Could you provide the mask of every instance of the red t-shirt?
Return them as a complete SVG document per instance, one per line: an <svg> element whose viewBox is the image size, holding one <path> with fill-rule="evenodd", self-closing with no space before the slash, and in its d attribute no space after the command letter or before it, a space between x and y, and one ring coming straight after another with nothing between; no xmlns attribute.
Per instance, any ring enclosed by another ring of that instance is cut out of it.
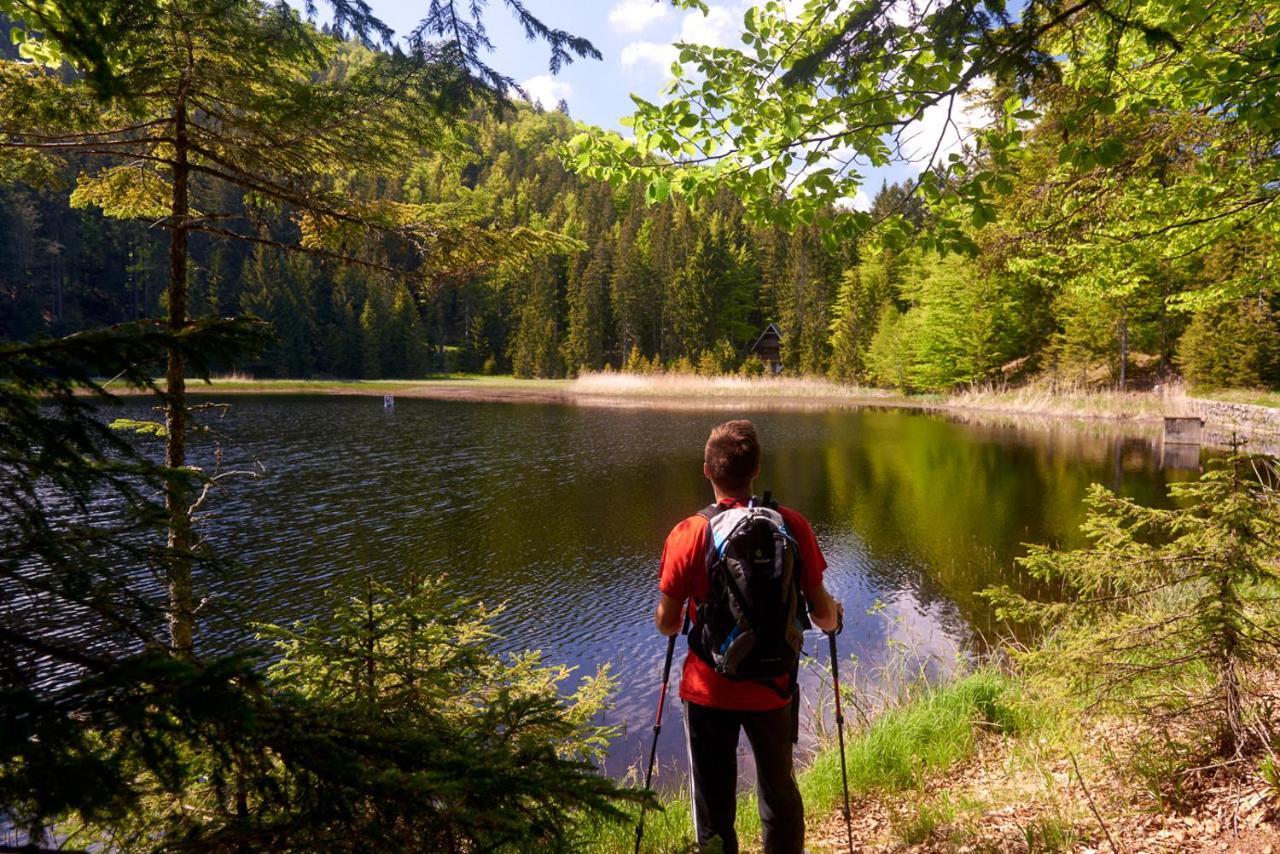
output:
<svg viewBox="0 0 1280 854"><path fill-rule="evenodd" d="M665 542L662 556L659 586L661 593L682 602L689 600L690 619L696 621L697 604L710 593L706 562L710 526L708 520L695 514L676 525ZM703 706L750 711L765 711L778 708L791 702L767 686L758 682L733 680L720 675L696 654L688 652L683 667L680 694L681 699ZM801 588L808 600L821 586L826 563L808 521L794 509L779 506L779 511L797 544L802 571ZM724 499L721 504L727 507L739 506L747 502L734 499ZM779 689L786 691L788 676L778 679Z"/></svg>

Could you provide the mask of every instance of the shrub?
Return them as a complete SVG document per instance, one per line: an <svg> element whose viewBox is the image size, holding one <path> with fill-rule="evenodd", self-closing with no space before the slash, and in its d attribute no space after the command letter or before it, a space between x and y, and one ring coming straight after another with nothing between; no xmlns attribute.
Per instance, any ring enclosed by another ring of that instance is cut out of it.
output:
<svg viewBox="0 0 1280 854"><path fill-rule="evenodd" d="M694 364L689 357L683 355L669 363L668 370L669 373L678 374L694 374L697 372Z"/></svg>
<svg viewBox="0 0 1280 854"><path fill-rule="evenodd" d="M739 369L740 374L747 377L756 377L763 376L766 372L766 367L763 361L755 354L750 354L742 363Z"/></svg>
<svg viewBox="0 0 1280 854"><path fill-rule="evenodd" d="M264 637L274 639L282 658L268 670L269 683L278 691L297 694L309 704L334 710L336 717L354 717L391 734L410 731L425 745L407 768L396 770L402 795L412 792L413 798L362 798L347 805L342 829L330 828L332 834L397 840L403 850L528 850L536 846L565 847L574 822L589 817L620 818L620 803L641 797L637 792L622 789L595 771L616 728L594 723L608 706L614 683L607 666L580 680L577 689L562 698L559 689L574 669L544 663L536 651L502 657L489 650L496 638L490 622L501 611L449 595L441 579L412 583L405 594L368 580L360 594L337 599L331 619L287 627L263 626Z"/></svg>
<svg viewBox="0 0 1280 854"><path fill-rule="evenodd" d="M713 377L719 375L721 371L720 361L711 349L707 349L702 352L697 361L696 368L696 372L702 376Z"/></svg>

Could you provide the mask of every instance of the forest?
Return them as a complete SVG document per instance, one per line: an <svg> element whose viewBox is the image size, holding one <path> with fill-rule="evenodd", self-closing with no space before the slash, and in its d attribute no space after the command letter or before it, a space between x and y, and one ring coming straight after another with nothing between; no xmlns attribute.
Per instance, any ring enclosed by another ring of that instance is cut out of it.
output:
<svg viewBox="0 0 1280 854"><path fill-rule="evenodd" d="M694 200L648 198L643 182L589 178L567 167L566 146L581 131L567 111L513 104L499 114L475 109L460 126L457 146L397 163L392 177L350 178L361 198L436 206L481 227L546 229L569 239L562 252L419 282L376 267L344 264L279 248L297 236L289 208L253 210L242 189L194 184L195 194L223 194L218 206L244 209L267 240L257 244L194 235L189 256L192 315L214 317L245 313L269 321L276 339L245 371L260 377L414 378L433 372L513 373L522 377L558 377L607 368L637 372L763 373L749 349L767 323L779 325L786 372L914 392L1043 378L1065 387L1145 387L1180 374L1196 387L1276 387L1280 382L1280 304L1271 280L1276 244L1265 230L1242 228L1177 260L1140 252L1124 281L1103 289L1071 269L1072 232L1048 224L1061 200L1045 176L1057 160L1052 141L1063 133L1051 99L1063 94L1045 85L1046 111L1026 127L1028 153L985 221L967 226L971 245L948 253L921 247L912 237L935 226L911 184L880 186L868 212L875 222L899 220L906 232L890 243L875 234L837 242L816 223L791 229L756 223L728 188ZM0 338L23 340L155 316L164 298L166 236L143 221L106 218L91 199L14 182L0 187ZM1151 151L1141 178L1175 182L1195 161ZM984 91L971 111L993 122L1001 107ZM1107 141L1100 126L1076 135L1076 146ZM963 155L974 171L984 169L984 155L969 147ZM62 185L84 168L73 160L63 167ZM357 56L364 48L348 42L343 52ZM393 250L369 250L383 263Z"/></svg>

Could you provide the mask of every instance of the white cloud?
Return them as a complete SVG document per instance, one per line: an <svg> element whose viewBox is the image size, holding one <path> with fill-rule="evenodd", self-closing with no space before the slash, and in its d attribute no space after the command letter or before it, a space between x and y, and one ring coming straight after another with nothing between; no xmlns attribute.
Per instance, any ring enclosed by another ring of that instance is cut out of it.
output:
<svg viewBox="0 0 1280 854"><path fill-rule="evenodd" d="M666 72L678 56L679 51L673 46L676 42L720 46L726 45L741 29L741 10L737 6L711 5L706 16L698 11L691 11L682 18L679 31L672 35L670 43L650 41L639 41L628 44L621 50L620 59L623 68L629 68L643 64L650 65L659 71ZM615 11L629 1L625 0L623 4L615 7Z"/></svg>
<svg viewBox="0 0 1280 854"><path fill-rule="evenodd" d="M610 9L608 16L609 23L615 31L631 33L638 32L667 17L669 10L666 0L621 0Z"/></svg>
<svg viewBox="0 0 1280 854"><path fill-rule="evenodd" d="M620 60L623 67L629 68L642 63L650 64L660 70L665 72L676 59L678 55L677 49L671 44L642 41L628 44L621 51Z"/></svg>
<svg viewBox="0 0 1280 854"><path fill-rule="evenodd" d="M859 189L852 198L846 197L842 197L835 202L836 206L844 209L865 212L870 211L872 204L872 200L864 190Z"/></svg>
<svg viewBox="0 0 1280 854"><path fill-rule="evenodd" d="M937 151L935 162L943 162L949 154L960 151L976 130L990 124L990 118L976 98L961 95L949 106L947 99L926 109L920 119L906 126L901 134L903 155L920 171L927 167L936 147ZM987 81L979 79L974 84L977 89L987 85Z"/></svg>
<svg viewBox="0 0 1280 854"><path fill-rule="evenodd" d="M710 5L706 15L696 10L687 14L682 21L681 29L676 41L716 46L724 46L730 36L741 32L741 14L736 15L727 7L719 5Z"/></svg>
<svg viewBox="0 0 1280 854"><path fill-rule="evenodd" d="M545 109L554 109L561 99L568 99L572 94L572 86L566 82L556 79L549 75L544 74L527 79L520 84L532 102L539 104Z"/></svg>

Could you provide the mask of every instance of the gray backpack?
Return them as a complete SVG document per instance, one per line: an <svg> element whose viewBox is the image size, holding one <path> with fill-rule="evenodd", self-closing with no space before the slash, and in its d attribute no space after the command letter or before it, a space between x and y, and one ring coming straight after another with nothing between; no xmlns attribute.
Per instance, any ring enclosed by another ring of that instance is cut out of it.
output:
<svg viewBox="0 0 1280 854"><path fill-rule="evenodd" d="M730 679L761 681L788 697L793 694L804 630L810 627L801 587L801 567L796 543L767 491L763 503L753 497L747 506L727 508L716 504L698 513L709 521L710 543L706 559L710 594L698 605L696 623L690 628L689 647L718 673ZM783 676L791 677L789 690L778 689L776 679Z"/></svg>

